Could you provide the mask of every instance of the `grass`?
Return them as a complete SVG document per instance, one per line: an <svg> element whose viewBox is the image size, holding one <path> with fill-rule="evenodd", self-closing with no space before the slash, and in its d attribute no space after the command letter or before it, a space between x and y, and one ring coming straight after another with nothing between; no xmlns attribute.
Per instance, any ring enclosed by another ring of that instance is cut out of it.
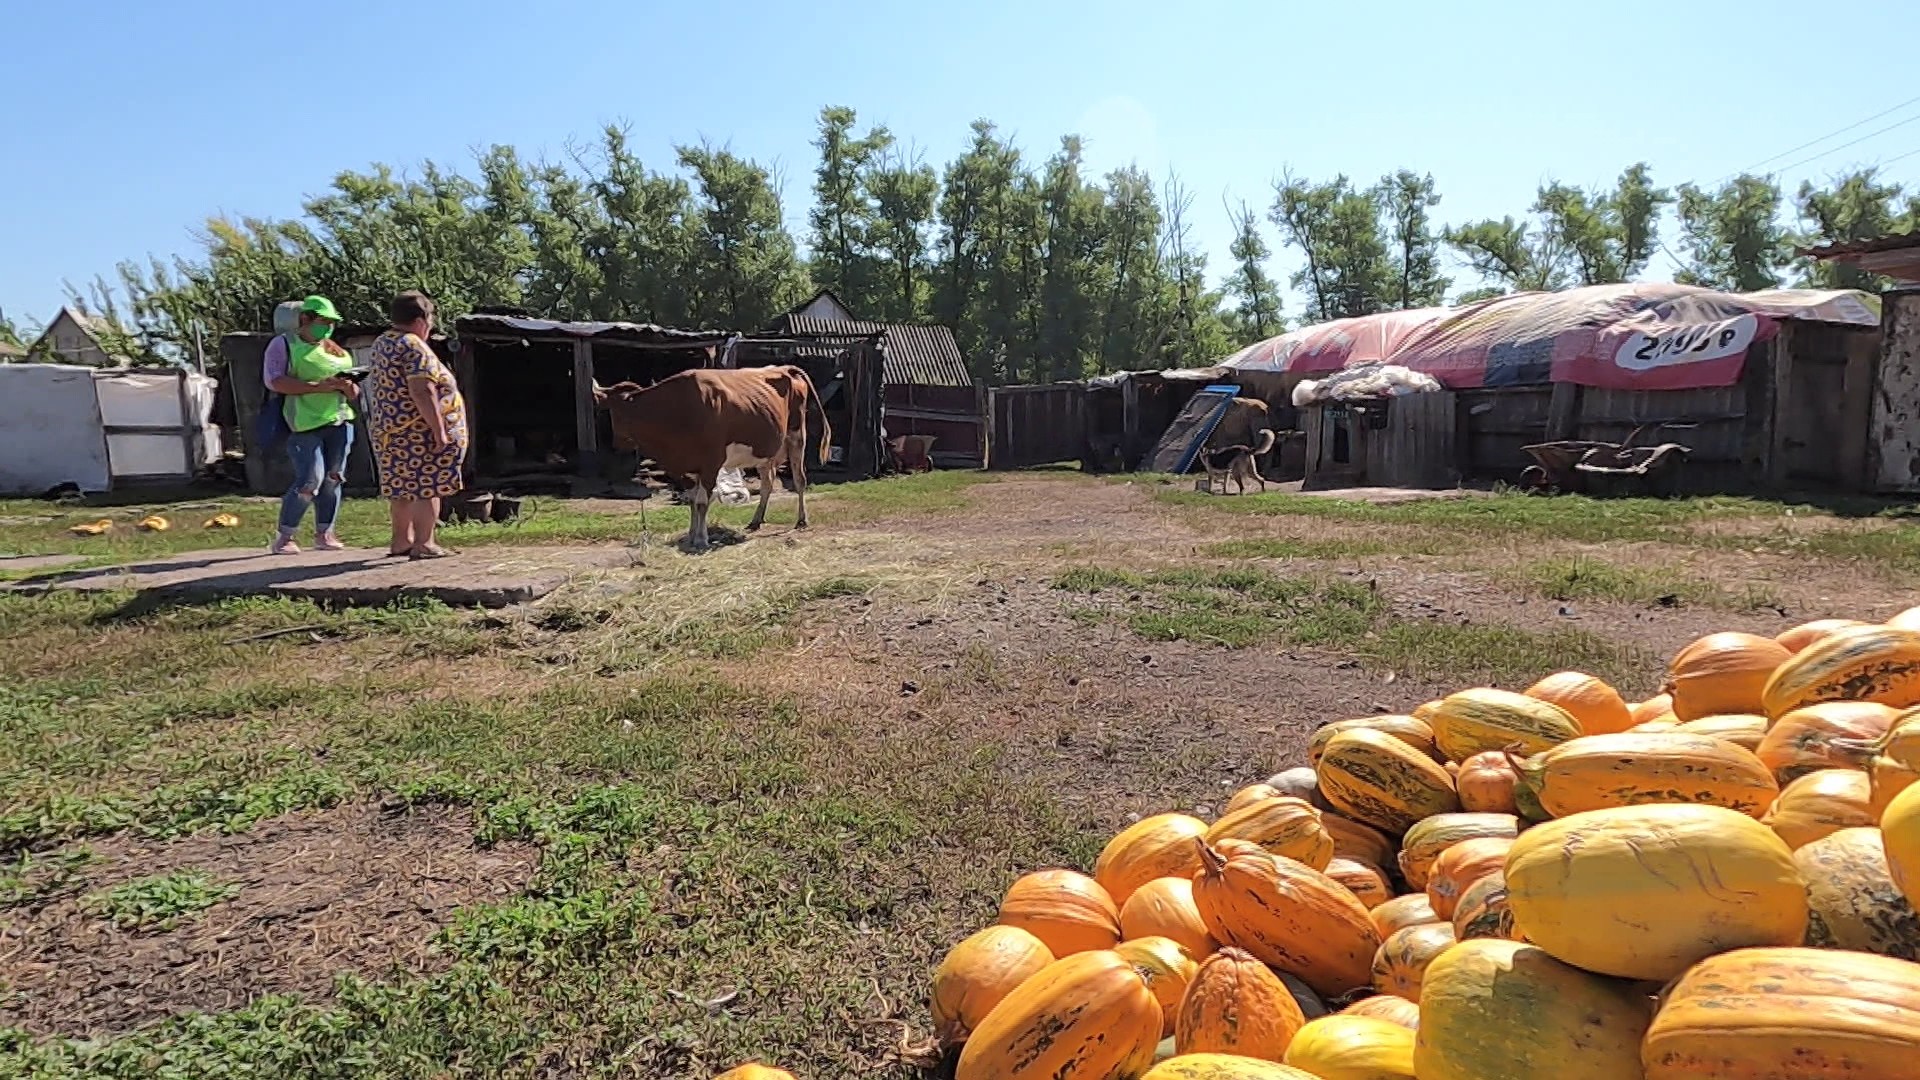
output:
<svg viewBox="0 0 1920 1080"><path fill-rule="evenodd" d="M1550 599L1565 601L1603 600L1638 605L1676 606L1682 603L1731 611L1748 611L1777 606L1781 603L1776 592L1760 584L1750 584L1737 592L1680 572L1663 568L1626 566L1586 557L1531 561L1505 575L1527 590Z"/></svg>
<svg viewBox="0 0 1920 1080"><path fill-rule="evenodd" d="M183 920L237 895L241 888L235 884L218 882L200 871L181 871L176 873L138 878L82 897L81 906L88 915L109 921L122 929L171 930Z"/></svg>
<svg viewBox="0 0 1920 1080"><path fill-rule="evenodd" d="M1056 589L1091 597L1117 592L1123 594L1105 608L1078 606L1074 617L1086 621L1115 617L1148 640L1182 640L1237 649L1266 644L1342 651L1382 670L1524 686L1544 672L1572 667L1617 680L1644 668L1652 659L1640 651L1576 629L1540 633L1503 625L1465 625L1397 617L1380 594L1368 586L1340 578L1284 577L1256 568L1181 568L1143 573L1085 564L1061 572L1052 581Z"/></svg>

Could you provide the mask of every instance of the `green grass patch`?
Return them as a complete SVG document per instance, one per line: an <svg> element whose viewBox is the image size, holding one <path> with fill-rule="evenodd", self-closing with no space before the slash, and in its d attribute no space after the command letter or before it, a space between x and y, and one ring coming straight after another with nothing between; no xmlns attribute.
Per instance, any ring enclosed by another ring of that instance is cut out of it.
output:
<svg viewBox="0 0 1920 1080"><path fill-rule="evenodd" d="M85 869L97 860L92 850L82 846L42 855L22 853L0 868L0 910L43 901L75 890L83 880Z"/></svg>
<svg viewBox="0 0 1920 1080"><path fill-rule="evenodd" d="M1544 559L1526 564L1510 575L1519 585L1540 596L1561 601L1599 600L1640 605L1671 605L1683 603L1732 611L1748 611L1779 604L1778 595L1766 587L1752 584L1739 591L1729 590L1715 583L1661 569L1624 566L1595 558Z"/></svg>
<svg viewBox="0 0 1920 1080"><path fill-rule="evenodd" d="M84 896L81 901L82 909L90 916L107 920L124 929L170 930L187 918L239 894L240 888L237 884L219 882L200 871L182 871L176 873L139 878Z"/></svg>
<svg viewBox="0 0 1920 1080"><path fill-rule="evenodd" d="M1554 671L1579 669L1618 684L1631 682L1658 663L1650 652L1574 628L1540 632L1504 625L1461 625L1438 621L1395 619L1380 627L1374 636L1358 645L1357 652L1374 667L1450 680L1458 684L1487 683L1519 689Z"/></svg>

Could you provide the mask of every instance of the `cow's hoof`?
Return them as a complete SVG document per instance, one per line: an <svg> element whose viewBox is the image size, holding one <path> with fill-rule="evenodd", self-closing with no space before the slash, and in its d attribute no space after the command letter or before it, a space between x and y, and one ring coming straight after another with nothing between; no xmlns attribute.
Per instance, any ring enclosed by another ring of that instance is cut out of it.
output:
<svg viewBox="0 0 1920 1080"><path fill-rule="evenodd" d="M760 530L763 523L759 522L750 522L745 527L745 531L750 532L756 532Z"/></svg>
<svg viewBox="0 0 1920 1080"><path fill-rule="evenodd" d="M797 521L795 527L797 529L807 529L809 526L809 521L802 519Z"/></svg>

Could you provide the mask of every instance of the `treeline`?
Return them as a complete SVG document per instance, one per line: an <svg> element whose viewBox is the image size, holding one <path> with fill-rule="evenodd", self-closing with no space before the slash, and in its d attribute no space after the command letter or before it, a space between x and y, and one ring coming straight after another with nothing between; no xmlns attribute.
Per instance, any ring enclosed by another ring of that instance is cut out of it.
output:
<svg viewBox="0 0 1920 1080"><path fill-rule="evenodd" d="M1265 207L1242 202L1203 211L1176 175L1158 181L1134 166L1091 177L1075 136L1035 161L987 121L975 122L965 151L938 170L909 153L886 128L861 128L853 109L830 107L820 113L805 257L785 225L777 179L762 164L710 145L679 147L671 167L650 168L615 127L564 163L525 161L509 146L487 150L469 175L428 164L409 180L383 165L341 175L294 220L211 219L195 256L120 266L118 283L96 282L89 307L121 324L146 358L183 355L198 324L210 340L229 330L264 328L277 301L319 290L335 298L350 318L376 321L395 290L425 287L449 314L500 304L555 317L757 329L823 285L866 319L939 321L953 326L978 376L993 382L1043 381L1131 368L1199 365L1296 324L1508 292L1632 280L1663 247L1683 268L1680 281L1745 291L1787 283L1870 288L1877 283L1848 268L1795 260L1793 246L1920 228L1920 197L1863 170L1786 195L1770 177L1742 175L1717 186L1658 187L1644 164L1630 165L1610 187L1544 184L1524 217L1443 225L1434 218L1441 199L1433 177L1404 169L1370 184L1282 176ZM1230 214L1235 236L1215 280L1191 233L1199 212ZM1284 285L1269 272L1270 237L1295 251L1300 268ZM1475 277L1458 283L1444 273L1448 252Z"/></svg>

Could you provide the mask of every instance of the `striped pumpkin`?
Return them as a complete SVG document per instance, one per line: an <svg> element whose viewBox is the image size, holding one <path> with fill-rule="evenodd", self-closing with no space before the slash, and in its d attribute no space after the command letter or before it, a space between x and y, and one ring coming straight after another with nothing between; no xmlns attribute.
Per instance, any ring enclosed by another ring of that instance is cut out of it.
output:
<svg viewBox="0 0 1920 1080"><path fill-rule="evenodd" d="M1878 626L1864 626L1839 630L1815 642L1780 666L1765 686L1761 711L1773 719L1817 703L1840 701L1867 701L1902 709L1920 704L1920 630Z"/></svg>
<svg viewBox="0 0 1920 1080"><path fill-rule="evenodd" d="M1892 880L1881 831L1870 826L1842 829L1802 846L1794 854L1794 861L1808 885L1810 914L1806 945L1873 953L1913 961L1920 960L1920 916Z"/></svg>
<svg viewBox="0 0 1920 1080"><path fill-rule="evenodd" d="M1878 820L1871 807L1870 781L1865 773L1855 769L1825 769L1804 775L1788 784L1761 820L1795 851L1841 829L1875 825Z"/></svg>
<svg viewBox="0 0 1920 1080"><path fill-rule="evenodd" d="M1332 738L1343 732L1364 729L1377 731L1394 736L1427 756L1437 759L1439 755L1432 729L1426 721L1407 715L1388 714L1336 721L1323 725L1316 730L1309 743L1308 754L1310 765L1317 768L1328 744Z"/></svg>
<svg viewBox="0 0 1920 1080"><path fill-rule="evenodd" d="M1194 840L1206 834L1209 825L1199 819L1185 814L1167 813L1147 817L1127 827L1110 840L1096 860L1093 875L1116 905L1123 905L1136 888L1158 878L1170 876L1189 878L1200 869Z"/></svg>
<svg viewBox="0 0 1920 1080"><path fill-rule="evenodd" d="M1069 955L1043 968L1001 1001L975 1030L960 1053L955 1080L1041 1080L1067 1076L1118 1077L1139 1075L1151 1065L1164 1022L1163 1007L1134 966L1115 952L1099 950Z"/></svg>
<svg viewBox="0 0 1920 1080"><path fill-rule="evenodd" d="M1202 843L1203 871L1194 881L1194 901L1211 935L1225 946L1239 947L1268 965L1299 977L1322 996L1336 996L1370 983L1372 961L1381 941L1366 908L1344 887L1318 871L1293 861L1259 854L1237 854L1227 859Z"/></svg>
<svg viewBox="0 0 1920 1080"><path fill-rule="evenodd" d="M1279 1061L1297 1032L1308 1022L1282 981L1254 956L1238 948L1225 947L1201 964L1177 1010L1174 1034L1176 1053L1230 1053L1271 1061Z"/></svg>
<svg viewBox="0 0 1920 1080"><path fill-rule="evenodd" d="M1388 832L1399 834L1426 817L1458 809L1452 778L1430 758L1395 737L1372 729L1359 728L1337 734L1329 741L1318 768L1321 790L1339 813Z"/></svg>
<svg viewBox="0 0 1920 1080"><path fill-rule="evenodd" d="M1298 798L1285 796L1258 799L1226 814L1209 827L1205 835L1206 842L1215 844L1228 839L1242 839L1258 844L1271 853L1298 861L1318 869L1325 869L1333 856L1334 840L1323 825L1320 811Z"/></svg>
<svg viewBox="0 0 1920 1080"><path fill-rule="evenodd" d="M1533 789L1545 811L1557 818L1589 810L1649 803L1695 803L1722 806L1758 817L1773 802L1779 790L1768 767L1755 754L1725 740L1676 732L1627 733L1576 738L1516 764L1521 784Z"/></svg>
<svg viewBox="0 0 1920 1080"><path fill-rule="evenodd" d="M1410 888L1425 891L1433 863L1446 849L1466 840L1484 837L1511 839L1519 835L1519 818L1510 814L1488 813L1457 813L1437 815L1424 819L1406 832L1398 859L1399 869Z"/></svg>
<svg viewBox="0 0 1920 1080"><path fill-rule="evenodd" d="M1449 761L1462 762L1476 754L1519 746L1524 753L1536 753L1582 734L1578 720L1559 706L1522 694L1497 689L1481 688L1462 691L1443 699L1431 720L1436 742Z"/></svg>
<svg viewBox="0 0 1920 1080"><path fill-rule="evenodd" d="M1630 986L1557 961L1540 948L1512 941L1478 939L1460 942L1436 958L1426 971L1415 1048L1415 1074L1423 1080L1639 1080L1641 1038L1647 1027L1650 1009L1648 997Z"/></svg>
<svg viewBox="0 0 1920 1080"><path fill-rule="evenodd" d="M1383 942L1374 959L1372 970L1372 986L1378 993L1396 995L1418 1003L1421 995L1421 983L1428 965L1456 941L1453 927L1445 921L1414 926L1395 932Z"/></svg>
<svg viewBox="0 0 1920 1080"><path fill-rule="evenodd" d="M1680 651L1670 663L1665 691L1672 696L1674 716L1683 722L1711 715L1760 711L1769 677L1792 657L1787 649L1772 639L1738 632L1722 632L1703 637Z"/></svg>
<svg viewBox="0 0 1920 1080"><path fill-rule="evenodd" d="M1783 785L1811 772L1829 768L1863 768L1872 755L1871 745L1885 735L1899 714L1893 708L1872 702L1838 701L1817 703L1775 717L1755 753Z"/></svg>
<svg viewBox="0 0 1920 1080"><path fill-rule="evenodd" d="M1401 929L1412 926L1433 923L1442 921L1433 910L1429 899L1424 892L1396 897L1371 910L1370 917L1379 936L1383 938Z"/></svg>

